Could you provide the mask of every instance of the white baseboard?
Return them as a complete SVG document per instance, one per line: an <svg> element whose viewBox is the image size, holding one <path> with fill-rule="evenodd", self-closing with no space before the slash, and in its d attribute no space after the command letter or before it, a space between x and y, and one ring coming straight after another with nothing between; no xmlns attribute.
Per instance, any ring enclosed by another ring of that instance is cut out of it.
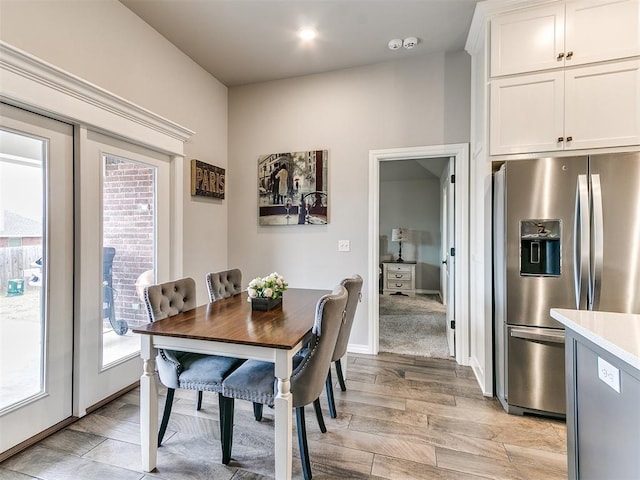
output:
<svg viewBox="0 0 640 480"><path fill-rule="evenodd" d="M425 294L429 294L440 295L441 292L438 290L433 290L415 289L416 293Z"/></svg>
<svg viewBox="0 0 640 480"><path fill-rule="evenodd" d="M484 388L485 381L484 370L477 361L474 357L470 357L468 363L471 367L484 396L491 397L493 396L493 391L486 391Z"/></svg>
<svg viewBox="0 0 640 480"><path fill-rule="evenodd" d="M371 355L373 352L370 346L366 344L355 344L349 343L347 349L348 353L352 353L367 354Z"/></svg>

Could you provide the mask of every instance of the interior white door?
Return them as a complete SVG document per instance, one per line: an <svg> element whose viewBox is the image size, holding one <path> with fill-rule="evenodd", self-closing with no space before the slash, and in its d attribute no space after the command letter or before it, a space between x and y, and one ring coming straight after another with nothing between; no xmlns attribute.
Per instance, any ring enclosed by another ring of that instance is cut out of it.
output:
<svg viewBox="0 0 640 480"><path fill-rule="evenodd" d="M15 259L10 263L0 262L0 278L12 277L0 286L8 291L0 293L0 455L18 444L63 421L72 415L73 335L73 129L70 125L0 103L0 236L7 240L0 244L0 257Z"/></svg>
<svg viewBox="0 0 640 480"><path fill-rule="evenodd" d="M455 312L455 253L454 249L455 243L455 181L452 181L455 174L455 159L450 157L448 165L449 180L446 186L446 200L445 204L446 216L446 232L447 244L442 244L445 251L446 292L446 318L447 338L450 356L455 356L455 330L454 326Z"/></svg>
<svg viewBox="0 0 640 480"><path fill-rule="evenodd" d="M441 222L440 226L441 230L441 257L440 280L440 292L443 305L447 305L448 297L448 271L447 267L448 261L448 220L448 197L450 178L448 168L445 168L440 180L441 184Z"/></svg>
<svg viewBox="0 0 640 480"><path fill-rule="evenodd" d="M77 217L78 257L76 272L79 307L79 364L78 405L81 412L137 381L142 370L139 337L129 330L139 322L146 322L145 310L136 290L137 282L151 283L168 280L171 261L170 211L172 198L170 174L171 160L168 156L94 132L84 130L80 132L80 140L85 149L84 162L78 168L76 198L79 213ZM107 248L114 248L115 258L108 259ZM113 260L111 276L107 270L108 260Z"/></svg>

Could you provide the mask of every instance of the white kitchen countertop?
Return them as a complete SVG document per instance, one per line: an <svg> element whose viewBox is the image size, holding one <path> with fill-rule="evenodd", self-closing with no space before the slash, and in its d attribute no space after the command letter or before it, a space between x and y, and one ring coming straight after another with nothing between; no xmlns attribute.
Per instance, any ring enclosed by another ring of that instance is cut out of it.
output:
<svg viewBox="0 0 640 480"><path fill-rule="evenodd" d="M563 309L554 309L550 311L551 317L557 320L567 328L572 330L596 344L635 368L640 370L640 315L604 312Z"/></svg>

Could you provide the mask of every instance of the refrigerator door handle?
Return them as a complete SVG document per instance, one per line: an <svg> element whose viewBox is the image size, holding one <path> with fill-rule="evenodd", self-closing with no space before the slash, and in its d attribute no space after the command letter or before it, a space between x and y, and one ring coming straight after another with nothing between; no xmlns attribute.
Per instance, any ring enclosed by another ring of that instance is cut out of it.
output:
<svg viewBox="0 0 640 480"><path fill-rule="evenodd" d="M578 175L576 190L576 196L574 222L574 280L576 308L580 310L588 307L587 303L588 289L585 278L588 274L589 242L588 188L587 175Z"/></svg>
<svg viewBox="0 0 640 480"><path fill-rule="evenodd" d="M592 237L591 267L589 274L589 283L590 287L589 298L589 310L596 310L599 308L601 288L603 259L604 253L603 236L604 232L603 225L603 213L602 192L600 178L600 174L591 174L591 181Z"/></svg>
<svg viewBox="0 0 640 480"><path fill-rule="evenodd" d="M510 333L511 337L524 339L541 341L549 343L564 343L565 337L564 332L544 332L546 333L533 332L527 329L521 329L511 328Z"/></svg>

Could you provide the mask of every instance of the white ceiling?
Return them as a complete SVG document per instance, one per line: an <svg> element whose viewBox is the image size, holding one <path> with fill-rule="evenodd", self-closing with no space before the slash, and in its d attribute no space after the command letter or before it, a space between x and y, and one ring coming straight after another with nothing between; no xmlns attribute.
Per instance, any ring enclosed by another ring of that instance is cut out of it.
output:
<svg viewBox="0 0 640 480"><path fill-rule="evenodd" d="M229 87L310 74L441 52L462 51L477 0L161 0L119 0L126 6L221 82ZM388 50L387 43L394 38L405 38L410 36L417 37L420 43L412 49ZM314 27L319 35L314 41L305 43L297 38L296 33L302 27Z"/></svg>

